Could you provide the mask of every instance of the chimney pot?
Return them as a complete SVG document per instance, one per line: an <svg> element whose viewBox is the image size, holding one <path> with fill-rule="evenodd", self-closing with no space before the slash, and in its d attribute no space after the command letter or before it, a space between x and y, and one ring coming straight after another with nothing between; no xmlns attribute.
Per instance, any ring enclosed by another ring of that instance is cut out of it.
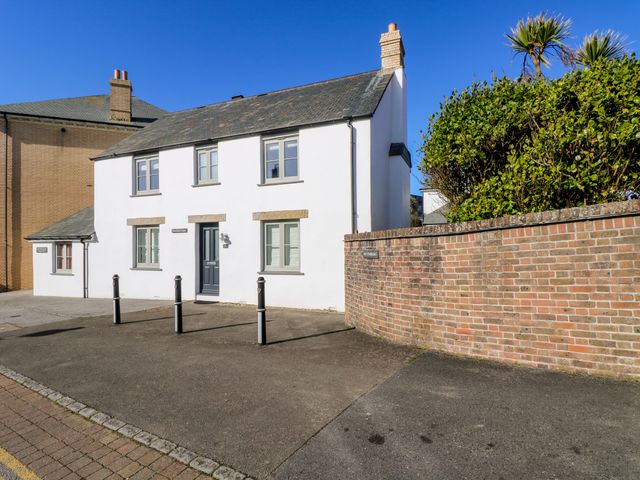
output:
<svg viewBox="0 0 640 480"><path fill-rule="evenodd" d="M397 24L394 22L390 22L388 26L388 32L392 32L397 30Z"/></svg>
<svg viewBox="0 0 640 480"><path fill-rule="evenodd" d="M120 77L120 70L118 69L114 69L114 74L113 78L115 79L119 79Z"/></svg>
<svg viewBox="0 0 640 480"><path fill-rule="evenodd" d="M122 74L121 79L124 80L128 80L128 72L126 70L122 70Z"/></svg>

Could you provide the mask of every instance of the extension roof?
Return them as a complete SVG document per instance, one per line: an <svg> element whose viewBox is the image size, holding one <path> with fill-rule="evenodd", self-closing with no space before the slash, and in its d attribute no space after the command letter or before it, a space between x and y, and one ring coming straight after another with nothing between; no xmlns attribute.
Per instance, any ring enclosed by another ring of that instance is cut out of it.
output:
<svg viewBox="0 0 640 480"><path fill-rule="evenodd" d="M210 105L168 114L144 129L131 135L94 158L99 159L233 137L338 121L348 118L368 117L373 115L393 74L389 69L368 72L286 89L244 98L240 98Z"/></svg>
<svg viewBox="0 0 640 480"><path fill-rule="evenodd" d="M92 237L95 231L94 226L94 213L93 206L83 209L61 220L25 237L28 240L48 240L71 239L86 239Z"/></svg>
<svg viewBox="0 0 640 480"><path fill-rule="evenodd" d="M144 127L168 112L136 97L132 97L132 122L127 122L111 120L109 94L105 95L99 95L48 100L0 105L0 113L3 113L61 119L120 125L126 125Z"/></svg>

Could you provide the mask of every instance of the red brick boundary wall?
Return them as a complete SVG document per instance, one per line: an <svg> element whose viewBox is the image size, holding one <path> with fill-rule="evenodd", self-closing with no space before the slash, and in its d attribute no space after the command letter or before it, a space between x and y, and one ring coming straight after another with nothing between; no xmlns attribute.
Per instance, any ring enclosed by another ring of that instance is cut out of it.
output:
<svg viewBox="0 0 640 480"><path fill-rule="evenodd" d="M640 378L640 201L631 201L514 216L484 221L401 229L345 236L346 321L361 330L393 341L451 353L559 370Z"/></svg>

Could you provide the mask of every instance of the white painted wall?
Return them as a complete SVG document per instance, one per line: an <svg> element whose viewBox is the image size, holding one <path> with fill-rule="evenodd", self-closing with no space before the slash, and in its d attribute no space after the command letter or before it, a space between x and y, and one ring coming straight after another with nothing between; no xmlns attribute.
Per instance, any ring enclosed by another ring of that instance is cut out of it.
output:
<svg viewBox="0 0 640 480"><path fill-rule="evenodd" d="M397 69L371 121L371 188L374 193L371 198L372 218L371 230L376 230L406 227L410 226L410 168L400 156L389 157L389 150L391 143L406 143L407 136L406 127L406 80L403 69Z"/></svg>
<svg viewBox="0 0 640 480"><path fill-rule="evenodd" d="M299 129L299 183L261 186L261 136L257 135L218 142L219 185L194 187L194 150L192 146L164 150L159 153L160 175L160 195L132 197L132 155L95 161L94 203L96 242L89 244L89 296L107 298L112 296L112 275L120 275L120 295L125 298L172 298L174 294L174 276L182 275L184 300L195 299L198 285L197 224L188 224L188 215L226 214L226 221L219 224L221 234L227 234L231 243L228 248L220 248L220 291L218 301L256 304L256 282L261 266L261 222L252 220L253 212L283 210L308 210L310 216L300 220L301 274L266 274L267 305L344 310L344 273L343 240L345 234L351 233L351 196L350 129L345 122ZM373 117L353 120L356 189L357 227L361 232L409 225L409 169L401 157L388 155L391 142L406 142L406 100L403 69L398 69ZM127 225L127 218L165 217L165 223L160 225L160 270L133 270L134 251L133 227ZM74 247L74 277L51 279L52 260L49 255L46 266L34 252L35 295L82 296L81 243L77 255ZM185 229L187 233L172 233L172 229Z"/></svg>
<svg viewBox="0 0 640 480"><path fill-rule="evenodd" d="M33 258L33 294L40 296L48 296L83 297L83 244L80 242L72 242L72 274L54 274L54 266L55 244L47 242L35 242L32 244ZM47 247L47 253L37 253L37 247Z"/></svg>
<svg viewBox="0 0 640 480"><path fill-rule="evenodd" d="M364 232L372 230L372 192L371 177L372 173L371 154L371 120L356 120L352 122L354 133L354 151L356 186L356 214L357 218L356 227L357 231ZM350 203L347 207L350 211ZM344 233L351 233L351 229L350 231Z"/></svg>
<svg viewBox="0 0 640 480"><path fill-rule="evenodd" d="M349 128L343 123L299 130L299 173L302 183L261 186L261 137L255 136L218 142L220 185L193 188L193 146L159 152L161 196L131 197L132 156L95 161L95 225L98 241L90 247L90 297L107 297L111 296L111 278L114 273L120 274L121 297L140 298L173 298L173 276L183 276L183 297L187 300L195 298L197 284L196 225L187 223L188 215L225 213L228 221L220 223L220 232L228 235L231 242L230 248L220 249L220 301L256 303L256 280L261 267L261 223L252 219L253 212L262 211L308 209L310 218L300 220L301 275L267 275L267 304L292 307L344 309L343 250L343 235L350 232L350 195ZM127 226L127 218L165 216L166 223L160 226L160 271L133 270L133 227ZM171 233L172 228L188 228L188 233ZM369 121L356 122L361 127ZM361 159L366 162L366 150Z"/></svg>

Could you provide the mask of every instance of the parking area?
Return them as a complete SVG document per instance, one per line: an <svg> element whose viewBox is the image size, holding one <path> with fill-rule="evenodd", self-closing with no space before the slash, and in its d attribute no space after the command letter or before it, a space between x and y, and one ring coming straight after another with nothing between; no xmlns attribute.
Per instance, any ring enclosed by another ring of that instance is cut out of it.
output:
<svg viewBox="0 0 640 480"><path fill-rule="evenodd" d="M604 478L631 479L640 477L640 383L579 377L453 358L393 345L346 327L342 314L269 308L267 320L269 346L256 346L256 308L243 306L186 303L184 309L184 335L173 334L172 307L123 315L123 325L113 325L109 316L76 319L0 333L0 363L95 408L256 477L337 479L436 478Z"/></svg>
<svg viewBox="0 0 640 480"><path fill-rule="evenodd" d="M408 363L419 351L397 347L346 328L341 314L269 309L267 321L269 346L256 346L256 310L250 307L187 303L184 309L184 335L173 334L172 309L124 314L122 325L113 325L109 317L73 320L0 334L0 363L102 411L258 477L267 475L355 400Z"/></svg>
<svg viewBox="0 0 640 480"><path fill-rule="evenodd" d="M111 314L113 303L111 299L87 299L75 298L34 296L30 290L0 293L0 332L7 331L30 326L34 326L74 318L86 318ZM168 306L173 302L161 300L123 299L121 307L124 312L133 312Z"/></svg>

